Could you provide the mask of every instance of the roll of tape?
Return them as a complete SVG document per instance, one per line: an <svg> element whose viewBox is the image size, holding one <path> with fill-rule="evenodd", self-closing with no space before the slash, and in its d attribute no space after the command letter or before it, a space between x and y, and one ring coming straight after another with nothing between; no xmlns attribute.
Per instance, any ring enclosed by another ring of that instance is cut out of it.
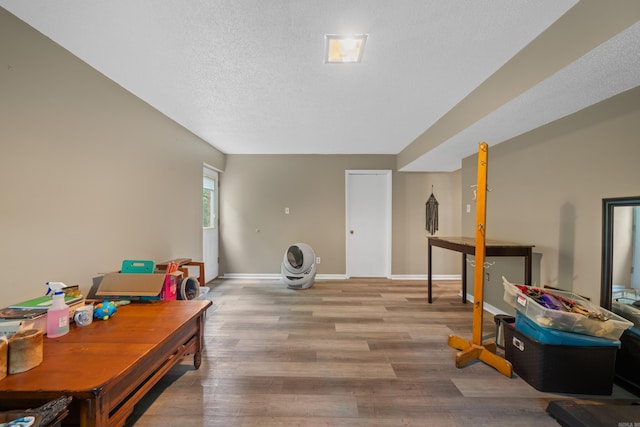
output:
<svg viewBox="0 0 640 427"><path fill-rule="evenodd" d="M93 305L87 305L76 309L74 316L74 320L78 327L86 326L92 323L93 315Z"/></svg>

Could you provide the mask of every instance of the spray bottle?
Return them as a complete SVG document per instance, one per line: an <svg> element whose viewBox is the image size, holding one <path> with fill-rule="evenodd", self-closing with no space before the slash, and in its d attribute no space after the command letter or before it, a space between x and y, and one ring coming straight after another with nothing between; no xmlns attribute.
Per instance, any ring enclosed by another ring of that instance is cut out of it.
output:
<svg viewBox="0 0 640 427"><path fill-rule="evenodd" d="M51 305L47 312L47 336L50 338L54 338L62 336L69 332L69 308L65 302L65 295L62 290L66 285L61 282L45 282L48 287L47 296L53 291L53 300Z"/></svg>

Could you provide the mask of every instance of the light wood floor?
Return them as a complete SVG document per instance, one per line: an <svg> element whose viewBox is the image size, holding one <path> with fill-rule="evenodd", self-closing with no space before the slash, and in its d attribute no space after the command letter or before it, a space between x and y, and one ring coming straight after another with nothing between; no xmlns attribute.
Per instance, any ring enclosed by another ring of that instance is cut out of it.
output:
<svg viewBox="0 0 640 427"><path fill-rule="evenodd" d="M355 279L343 281L317 281L312 289L296 291L287 289L280 281L253 281L234 279L214 281L208 296L214 303L207 315L203 361L199 370L194 370L191 358L175 367L138 406L128 426L475 426L558 426L557 422L545 412L549 400L568 398L588 399L592 396L541 393L516 376L508 378L481 362L476 362L458 370L454 363L456 351L447 344L449 333L471 339L472 304L460 304L460 282L439 282L434 285L434 303L427 304L425 281L395 281L376 279ZM486 312L483 329L487 337L495 333L494 317ZM615 386L611 399L636 397Z"/></svg>

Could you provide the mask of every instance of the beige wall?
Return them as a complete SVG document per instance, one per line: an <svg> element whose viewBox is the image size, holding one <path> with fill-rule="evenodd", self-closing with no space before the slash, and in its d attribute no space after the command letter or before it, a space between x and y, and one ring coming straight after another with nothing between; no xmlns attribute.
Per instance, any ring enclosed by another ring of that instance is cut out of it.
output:
<svg viewBox="0 0 640 427"><path fill-rule="evenodd" d="M201 208L202 162L224 169L224 156L203 141L100 74L4 10L0 9L0 142L2 157L0 173L0 256L5 267L0 287L0 307L43 294L45 280L61 281L88 289L96 273L118 269L122 260L129 258L163 260L178 256L200 258L202 254Z"/></svg>
<svg viewBox="0 0 640 427"><path fill-rule="evenodd" d="M220 189L221 274L248 274L252 275L279 274L284 251L292 243L307 242L322 260L317 274L342 275L346 273L345 256L345 169L381 169L394 170L396 156L366 155L228 155ZM440 234L458 234L460 230L460 214L459 205L460 173L394 173L392 177L393 184L392 275L426 276L425 203L431 192L432 185L440 203ZM439 254L433 274L460 274L457 258L447 254ZM290 207L290 215L284 214L285 207Z"/></svg>
<svg viewBox="0 0 640 427"><path fill-rule="evenodd" d="M392 275L426 276L427 270L427 237L432 236L426 231L425 204L432 191L439 204L438 209L439 229L433 236L455 236L461 234L461 224L460 220L461 210L460 201L461 177L461 171L449 173L394 173L393 236ZM461 272L459 255L444 250L434 249L432 254L433 262L433 274L439 276L460 276Z"/></svg>
<svg viewBox="0 0 640 427"><path fill-rule="evenodd" d="M640 142L640 87L610 99L563 119L489 149L488 187L492 189L487 198L487 237L535 245L534 251L541 257L538 271L534 271L534 282L540 285L547 284L587 296L599 304L601 266L602 198L640 195ZM500 277L503 273L512 281L522 281L522 270L519 261L495 258L496 263L488 271L491 279L485 286L485 301L501 308L502 286ZM477 154L463 161L462 204L471 203L472 194L469 188L477 179ZM464 233L474 233L475 215L475 210L470 214L462 214L462 225Z"/></svg>

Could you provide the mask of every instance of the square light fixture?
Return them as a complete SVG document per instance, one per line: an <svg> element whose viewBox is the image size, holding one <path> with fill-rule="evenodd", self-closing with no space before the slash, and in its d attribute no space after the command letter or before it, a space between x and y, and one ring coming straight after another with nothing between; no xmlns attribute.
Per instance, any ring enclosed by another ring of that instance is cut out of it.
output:
<svg viewBox="0 0 640 427"><path fill-rule="evenodd" d="M361 61L363 52L367 39L368 35L364 34L360 34L358 35L325 35L326 44L325 45L325 63L357 63Z"/></svg>

